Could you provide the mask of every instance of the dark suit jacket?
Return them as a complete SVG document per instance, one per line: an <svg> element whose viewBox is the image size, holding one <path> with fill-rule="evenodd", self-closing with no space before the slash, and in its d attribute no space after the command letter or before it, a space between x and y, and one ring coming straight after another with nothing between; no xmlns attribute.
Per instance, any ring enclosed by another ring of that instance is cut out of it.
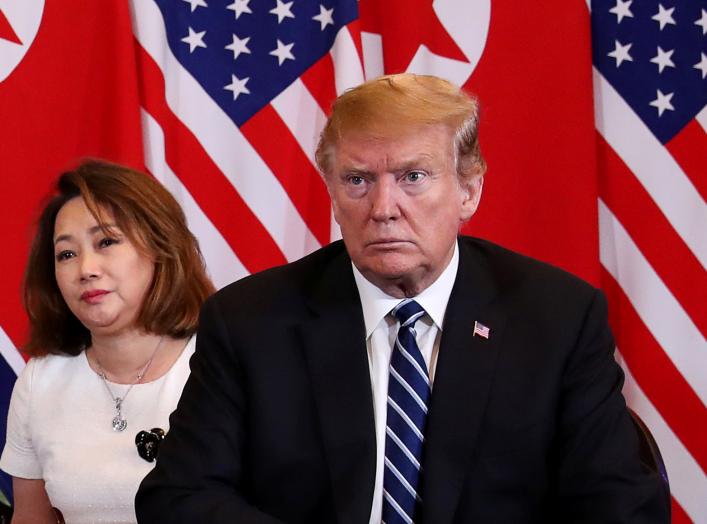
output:
<svg viewBox="0 0 707 524"><path fill-rule="evenodd" d="M446 314L429 413L423 477L424 522L430 524L463 523L629 523L668 522L658 479L641 469L636 435L620 392L624 377L613 358L614 343L607 324L604 295L577 278L484 241L461 236L459 269ZM339 241L299 261L243 279L218 292L203 308L192 370L155 468L142 483L135 502L139 521L146 523L368 523L375 475L376 446L372 394L361 307L348 255ZM491 328L488 340L471 334L476 320Z"/></svg>

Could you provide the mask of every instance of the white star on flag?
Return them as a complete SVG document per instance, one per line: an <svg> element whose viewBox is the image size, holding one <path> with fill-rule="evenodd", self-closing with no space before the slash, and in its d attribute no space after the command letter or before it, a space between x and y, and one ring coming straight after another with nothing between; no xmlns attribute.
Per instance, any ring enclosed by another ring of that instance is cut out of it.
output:
<svg viewBox="0 0 707 524"><path fill-rule="evenodd" d="M233 42L225 47L225 49L232 51L234 60L242 53L251 54L251 52L247 45L251 37L248 37L241 39L235 34L232 34Z"/></svg>
<svg viewBox="0 0 707 524"><path fill-rule="evenodd" d="M333 13L334 9L333 8L329 9L325 9L323 5L320 4L320 13L311 18L314 20L320 22L322 32L326 27L328 25L334 25L333 17Z"/></svg>
<svg viewBox="0 0 707 524"><path fill-rule="evenodd" d="M249 8L249 4L250 0L235 0L233 3L227 6L227 9L234 11L235 19L238 19L241 14L245 13L252 14L252 10Z"/></svg>
<svg viewBox="0 0 707 524"><path fill-rule="evenodd" d="M707 11L703 10L701 10L701 18L695 21L694 24L702 27L702 31L703 35L707 34Z"/></svg>
<svg viewBox="0 0 707 524"><path fill-rule="evenodd" d="M295 18L291 11L291 7L294 2L292 1L285 3L280 0L276 0L277 4L276 7L270 10L269 13L277 15L279 24L286 18Z"/></svg>
<svg viewBox="0 0 707 524"><path fill-rule="evenodd" d="M188 28L189 34L180 40L183 42L189 44L190 50L190 54L198 47L205 48L207 47L203 40L203 39L207 31L196 32L190 27Z"/></svg>
<svg viewBox="0 0 707 524"><path fill-rule="evenodd" d="M191 8L191 12L195 11L197 7L208 7L205 1L206 0L182 0L185 2L190 4Z"/></svg>
<svg viewBox="0 0 707 524"><path fill-rule="evenodd" d="M633 18L633 13L629 10L633 0L616 0L616 5L608 11L617 16L617 23L621 23L624 17L629 17Z"/></svg>
<svg viewBox="0 0 707 524"><path fill-rule="evenodd" d="M659 22L661 32L667 24L676 25L676 23L672 16L675 9L675 6L669 9L665 9L660 3L659 6L659 12L651 18L651 19Z"/></svg>
<svg viewBox="0 0 707 524"><path fill-rule="evenodd" d="M649 105L657 108L659 118L665 110L669 110L674 111L674 107L672 106L671 101L674 93L663 94L659 88L657 91L657 98L653 101L649 103Z"/></svg>
<svg viewBox="0 0 707 524"><path fill-rule="evenodd" d="M701 53L701 58L700 62L699 62L693 66L693 68L700 70L702 75L702 79L705 79L707 76L707 56L703 53Z"/></svg>
<svg viewBox="0 0 707 524"><path fill-rule="evenodd" d="M608 55L616 60L616 66L617 68L621 65L623 61L633 61L633 58L630 56L629 51L633 44L631 43L623 45L617 40L615 40L615 47L614 51L608 53Z"/></svg>
<svg viewBox="0 0 707 524"><path fill-rule="evenodd" d="M659 74L662 73L665 67L676 67L671 58L675 50L663 51L659 45L657 48L657 55L649 61L656 64L659 66Z"/></svg>
<svg viewBox="0 0 707 524"><path fill-rule="evenodd" d="M231 76L232 78L230 84L225 86L224 89L232 92L234 101L242 94L250 94L250 92L246 85L250 78L248 77L241 79L232 74Z"/></svg>
<svg viewBox="0 0 707 524"><path fill-rule="evenodd" d="M294 42L289 44L285 44L278 39L277 42L277 48L269 53L269 54L278 58L278 65L282 65L285 60L289 59L294 60L295 58L291 52Z"/></svg>

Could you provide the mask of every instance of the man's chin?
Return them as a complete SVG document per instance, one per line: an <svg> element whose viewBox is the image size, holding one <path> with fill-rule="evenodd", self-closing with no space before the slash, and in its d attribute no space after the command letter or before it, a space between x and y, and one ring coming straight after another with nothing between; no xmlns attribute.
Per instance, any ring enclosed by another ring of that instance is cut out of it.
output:
<svg viewBox="0 0 707 524"><path fill-rule="evenodd" d="M367 280L387 294L394 297L401 298L415 296L425 287L424 280L425 270L417 266L403 265L380 265L372 267L365 271L360 271Z"/></svg>
<svg viewBox="0 0 707 524"><path fill-rule="evenodd" d="M383 281L388 282L395 282L405 280L414 279L415 275L419 272L419 266L411 264L408 257L395 256L391 254L387 256L377 257L373 260L369 260L368 263L359 268L364 276L369 280L375 283Z"/></svg>

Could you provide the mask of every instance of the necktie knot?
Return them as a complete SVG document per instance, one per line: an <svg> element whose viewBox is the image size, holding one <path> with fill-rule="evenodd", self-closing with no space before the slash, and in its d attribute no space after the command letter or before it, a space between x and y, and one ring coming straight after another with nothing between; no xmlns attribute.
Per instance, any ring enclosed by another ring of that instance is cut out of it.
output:
<svg viewBox="0 0 707 524"><path fill-rule="evenodd" d="M402 327L413 327L416 321L425 314L425 310L413 299L405 299L398 304L392 311L392 313L399 322Z"/></svg>

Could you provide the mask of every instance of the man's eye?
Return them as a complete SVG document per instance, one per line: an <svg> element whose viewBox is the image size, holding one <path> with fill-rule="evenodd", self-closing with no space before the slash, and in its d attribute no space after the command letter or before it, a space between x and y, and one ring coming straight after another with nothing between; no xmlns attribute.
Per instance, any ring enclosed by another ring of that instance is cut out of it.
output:
<svg viewBox="0 0 707 524"><path fill-rule="evenodd" d="M419 182L425 178L426 174L420 171L412 171L408 173L405 176L406 181L415 183Z"/></svg>
<svg viewBox="0 0 707 524"><path fill-rule="evenodd" d="M74 257L75 256L74 252L67 250L63 250L55 255L57 261L62 261L67 260Z"/></svg>
<svg viewBox="0 0 707 524"><path fill-rule="evenodd" d="M363 177L359 176L350 176L349 178L348 176L348 181L351 185L355 185L356 186L361 185L364 181Z"/></svg>

